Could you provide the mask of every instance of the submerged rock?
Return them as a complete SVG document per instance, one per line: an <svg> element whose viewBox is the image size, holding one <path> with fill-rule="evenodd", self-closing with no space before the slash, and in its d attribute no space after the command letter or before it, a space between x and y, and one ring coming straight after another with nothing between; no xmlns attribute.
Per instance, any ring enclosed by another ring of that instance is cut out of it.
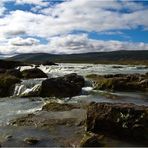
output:
<svg viewBox="0 0 148 148"><path fill-rule="evenodd" d="M39 94L43 97L70 97L75 96L79 94L80 94L81 90L84 85L85 82L83 77L78 75L74 73L70 74L69 74L62 77L47 79L42 82L41 90L41 94Z"/></svg>
<svg viewBox="0 0 148 148"><path fill-rule="evenodd" d="M27 79L36 78L48 78L48 76L41 70L37 68L32 68L34 69L27 69L22 71L22 74L23 78Z"/></svg>
<svg viewBox="0 0 148 148"><path fill-rule="evenodd" d="M25 138L24 141L25 142L28 144L33 145L38 143L39 141L40 140L34 137L27 137L29 138Z"/></svg>
<svg viewBox="0 0 148 148"><path fill-rule="evenodd" d="M70 104L65 104L67 103L63 104L58 103L54 102L49 103L45 104L42 108L42 110L51 111L69 111L70 110L80 108L78 106Z"/></svg>
<svg viewBox="0 0 148 148"><path fill-rule="evenodd" d="M123 68L123 66L114 66L116 65L112 66L112 68L118 68L116 69L120 68Z"/></svg>
<svg viewBox="0 0 148 148"><path fill-rule="evenodd" d="M108 133L116 136L124 138L128 140L131 139L147 142L148 140L148 107L144 106L139 106L132 104L126 104L118 103L114 104L108 103L96 103L92 102L88 107L87 114L87 122L86 120L87 131L90 131L95 133L102 132Z"/></svg>
<svg viewBox="0 0 148 148"><path fill-rule="evenodd" d="M0 97L4 97L11 96L13 94L15 86L16 83L20 83L21 82L19 78L17 78L14 76L6 74L0 74Z"/></svg>

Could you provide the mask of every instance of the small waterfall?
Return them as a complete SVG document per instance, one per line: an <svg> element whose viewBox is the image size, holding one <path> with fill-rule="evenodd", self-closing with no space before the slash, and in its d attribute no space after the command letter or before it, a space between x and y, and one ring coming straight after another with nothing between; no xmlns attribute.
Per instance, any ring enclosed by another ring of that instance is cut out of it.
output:
<svg viewBox="0 0 148 148"><path fill-rule="evenodd" d="M31 88L27 88L24 92L21 93L21 95L26 95L34 92L38 92L39 88L40 90L41 84L36 84L35 86Z"/></svg>
<svg viewBox="0 0 148 148"><path fill-rule="evenodd" d="M27 80L24 80L20 83L22 84L16 84L15 89L13 95L14 96L20 96L30 94L34 92L36 92L40 89L41 85L41 84L44 79L31 79Z"/></svg>
<svg viewBox="0 0 148 148"><path fill-rule="evenodd" d="M22 94L22 91L23 93L26 89L25 85L21 84L16 84L13 96L18 96Z"/></svg>

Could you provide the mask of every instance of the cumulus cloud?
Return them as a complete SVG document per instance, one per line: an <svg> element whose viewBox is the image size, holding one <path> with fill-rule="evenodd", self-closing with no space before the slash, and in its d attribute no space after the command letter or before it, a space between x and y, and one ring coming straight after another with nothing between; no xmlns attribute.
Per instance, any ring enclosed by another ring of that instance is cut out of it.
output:
<svg viewBox="0 0 148 148"><path fill-rule="evenodd" d="M11 32L15 32L16 30L20 30L25 32L29 35L34 35L48 38L49 37L69 33L75 30L80 30L89 32L93 31L98 32L104 31L135 28L139 26L148 27L148 19L146 19L148 11L144 6L133 2L121 2L110 0L112 1L104 1L76 0L71 1L67 1L45 9L41 9L40 14L18 10L11 12L3 18L0 19L0 29L3 31L1 32L3 35L7 34L11 34ZM36 2L40 3L41 1L26 0L22 1L18 0L18 2L32 2L36 3ZM120 13L123 7L131 11L128 13Z"/></svg>
<svg viewBox="0 0 148 148"><path fill-rule="evenodd" d="M24 39L20 37L17 37L9 40L9 44L16 46L30 46L37 45L39 42L39 40L32 38L30 38Z"/></svg>
<svg viewBox="0 0 148 148"><path fill-rule="evenodd" d="M78 35L67 35L56 37L51 38L48 44L38 44L39 41L37 39L29 38L25 39L19 38L11 39L10 38L9 43L1 44L0 47L0 53L11 54L25 53L29 53L30 52L34 53L41 52L47 53L62 54L82 53L93 52L107 51L124 50L148 50L148 44L143 43L139 43L125 42L110 40L112 41L107 41L91 39L88 38L87 34L82 34Z"/></svg>
<svg viewBox="0 0 148 148"><path fill-rule="evenodd" d="M108 1L86 0L70 0L61 2L51 6L52 7L47 7L50 1L40 0L2 0L0 3L0 11L0 15L4 13L5 10L4 3L10 1L20 5L27 4L31 4L35 5L32 9L34 12L20 10L10 11L2 17L0 17L0 53L18 53L37 52L60 53L68 53L91 52L107 51L118 50L148 50L148 45L144 43L135 43L116 41L107 41L90 39L86 34L76 34L78 35L70 34L76 31L83 31L87 33L94 32L102 33L110 35L117 34L124 35L121 30L128 29L134 29L140 26L147 30L148 26L148 21L147 17L148 11L147 6L142 5L141 3L137 3L133 1L124 1L112 0ZM44 38L49 41L47 44L42 44L37 38L38 37ZM30 35L36 38L28 38ZM20 36L25 36L25 39ZM38 13L34 13L38 10Z"/></svg>

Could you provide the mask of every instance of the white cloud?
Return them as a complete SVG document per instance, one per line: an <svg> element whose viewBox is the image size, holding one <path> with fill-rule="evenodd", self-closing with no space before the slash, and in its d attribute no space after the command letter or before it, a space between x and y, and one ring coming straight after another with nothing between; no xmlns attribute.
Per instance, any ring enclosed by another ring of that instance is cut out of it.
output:
<svg viewBox="0 0 148 148"><path fill-rule="evenodd" d="M37 52L54 53L59 54L64 53L68 54L75 53L79 53L96 52L105 51L124 50L148 50L148 44L144 43L134 43L130 42L112 41L114 40L108 41L99 40L89 39L87 35L88 34L82 34L78 35L67 35L56 37L51 38L51 39L48 44L40 44L38 40L33 38L29 38L25 39L19 38L10 39L8 43L6 41L4 44L0 44L0 53L10 54L23 53L35 52L36 54Z"/></svg>
<svg viewBox="0 0 148 148"><path fill-rule="evenodd" d="M10 2L15 2L17 4L22 4L20 5L26 4L30 4L43 6L47 6L49 2L45 2L44 0L2 0L5 2L12 1Z"/></svg>
<svg viewBox="0 0 148 148"><path fill-rule="evenodd" d="M116 1L101 1L93 0L95 1L85 0L72 0L74 1L69 1L59 4L54 7L47 8L40 11L45 14L37 14L29 12L18 10L11 12L3 18L0 19L0 26L1 34L6 35L10 35L16 32L24 32L29 35L44 37L48 38L52 36L64 34L71 32L75 30L80 30L89 32L94 31L99 32L112 30L127 29L135 28L139 26L144 26L146 29L148 26L148 19L146 19L148 12L148 10L143 9L139 10L139 9L145 7L137 3L131 2L125 2L120 3ZM126 13L120 13L119 10L127 6L127 9L132 10L132 12ZM39 3L43 1L24 0L24 2L30 2ZM116 10L117 11L112 11L108 9Z"/></svg>
<svg viewBox="0 0 148 148"><path fill-rule="evenodd" d="M0 17L3 16L4 13L6 9L4 6L4 3L0 2Z"/></svg>
<svg viewBox="0 0 148 148"><path fill-rule="evenodd" d="M43 7L46 7L49 2L42 0L2 0L0 4L0 8L4 8L4 9L0 9L0 15L4 13L5 10L3 3L10 1L16 2L16 4L33 4L36 6L31 9L34 11L40 10L40 14L33 13L28 11L17 10L15 11L11 11L5 16L0 18L0 53L10 53L33 52L38 52L61 53L71 53L104 51L119 50L148 50L148 45L143 43L135 43L115 41L109 41L97 40L89 39L86 34L74 35L70 35L69 33L79 30L89 32L95 31L96 32L101 33L103 32L110 35L114 34L113 29L116 34L125 35L119 30L126 29L131 29L136 28L139 26L143 26L146 30L148 27L148 19L147 19L148 10L146 7L139 3L138 4L132 1L122 1L112 0L108 1L88 0L75 0L69 1L69 0L51 7L43 9ZM39 40L31 38L25 39L18 37L23 35L28 36L42 37L50 41L47 45L39 44ZM121 11L123 8L128 10L127 12Z"/></svg>
<svg viewBox="0 0 148 148"><path fill-rule="evenodd" d="M19 46L31 46L39 44L39 40L32 38L28 38L24 39L20 37L15 37L17 38L10 39L9 42L10 45Z"/></svg>

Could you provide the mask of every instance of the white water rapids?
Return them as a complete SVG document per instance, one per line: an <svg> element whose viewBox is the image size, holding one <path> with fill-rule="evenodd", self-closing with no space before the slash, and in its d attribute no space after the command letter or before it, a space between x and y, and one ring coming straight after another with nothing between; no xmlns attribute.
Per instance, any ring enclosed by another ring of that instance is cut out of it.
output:
<svg viewBox="0 0 148 148"><path fill-rule="evenodd" d="M22 80L21 84L16 84L14 94L12 97L6 98L1 98L0 101L0 122L1 124L5 123L14 118L21 115L22 114L26 114L31 113L37 110L40 110L42 106L47 98L20 98L19 96L32 91L36 91L40 86L43 80L46 80L44 79L30 79L28 80ZM38 67L40 69L45 72L48 76L49 78L61 76L71 73L76 73L85 77L86 75L91 74L97 74L101 75L108 74L129 74L138 73L143 74L147 72L148 72L148 69L143 66L114 65L94 64L60 64L57 66L44 66L42 65ZM98 102L125 102L138 104L143 105L148 105L148 93L134 92L117 92L112 95L116 95L120 98L118 99L111 99L104 97L106 96L101 95L101 91L97 91L92 89L91 83L90 83L86 81L86 86L82 89L82 93L80 96L76 96L74 97L70 100L67 98L62 99L62 101L69 101L74 103L87 102L95 101ZM34 67L29 66L25 66L23 67L19 67L21 71L25 69L29 69ZM117 67L113 67L115 66L119 66L119 68Z"/></svg>

